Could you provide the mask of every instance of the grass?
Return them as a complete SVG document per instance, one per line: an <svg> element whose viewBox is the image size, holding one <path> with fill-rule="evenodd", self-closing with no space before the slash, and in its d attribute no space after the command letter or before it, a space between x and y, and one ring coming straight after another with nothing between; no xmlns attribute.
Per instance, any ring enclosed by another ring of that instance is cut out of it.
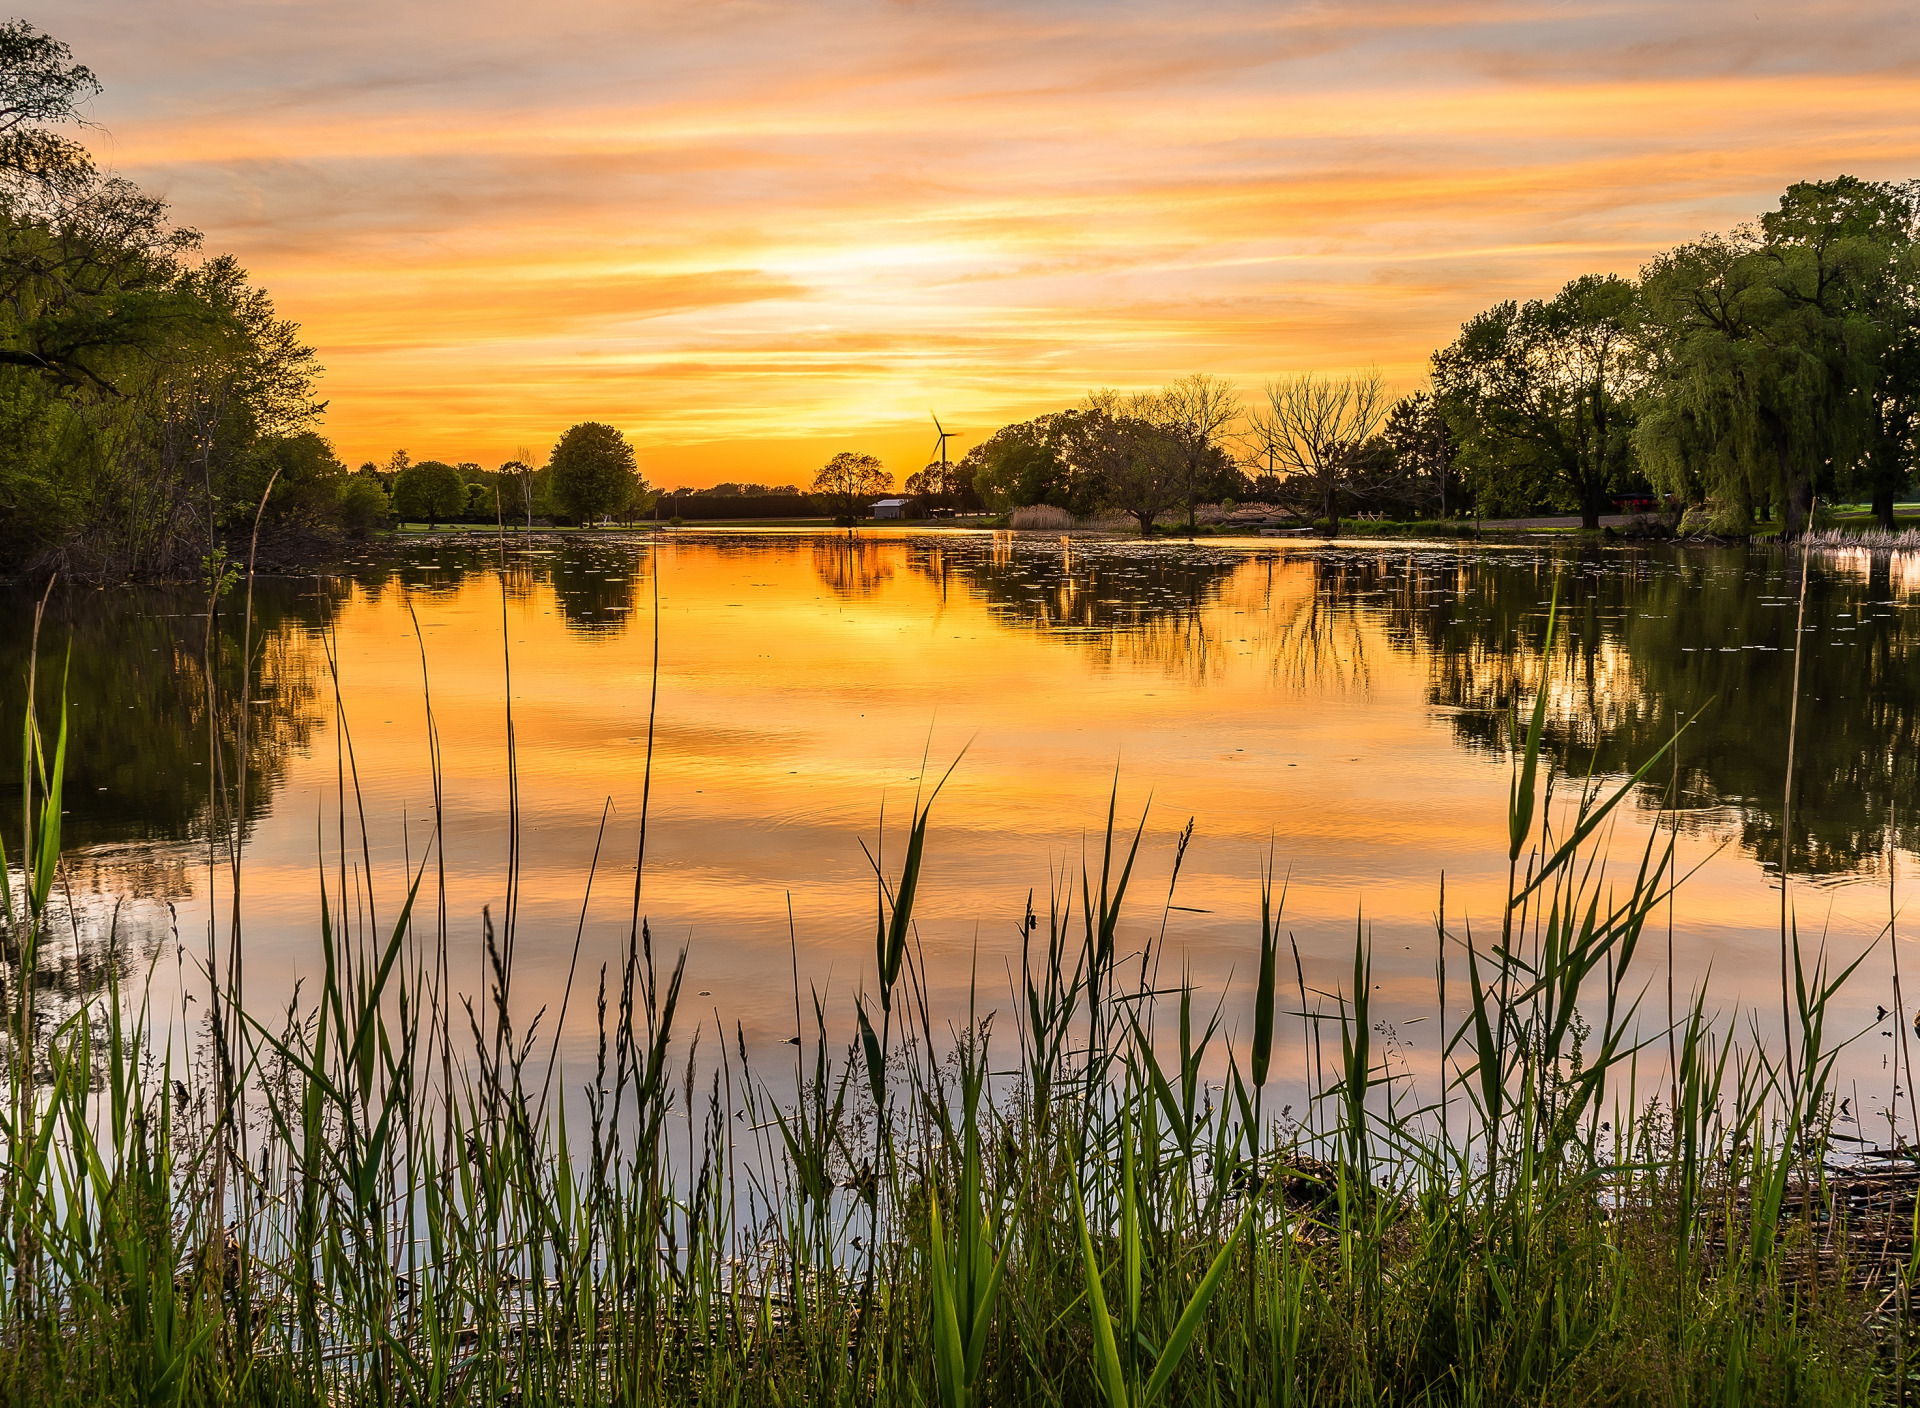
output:
<svg viewBox="0 0 1920 1408"><path fill-rule="evenodd" d="M1347 982L1310 991L1269 874L1248 934L1257 987L1251 1044L1230 1041L1206 995L1159 979L1159 940L1129 946L1130 882L1140 845L1109 805L1104 844L1025 915L1008 1023L930 1008L914 926L919 872L937 841L938 789L916 803L901 858L875 854L875 964L851 1002L796 989L792 1072L757 1066L744 1040L686 1017L679 955L658 951L636 894L624 959L593 984L600 1040L583 1123L569 1123L544 1022L516 997L513 894L485 923L486 991L453 991L434 855L417 859L401 906L375 926L355 899L345 854L314 895L323 981L281 1012L245 1009L237 927L206 953L211 1007L188 1065L132 972L59 1020L38 1008L35 975L56 917L65 725L25 721L19 842L6 888L6 1174L0 1199L0 1398L11 1404L1089 1404L1838 1404L1903 1402L1911 1381L1912 1194L1857 1214L1829 1170L1835 1050L1827 1013L1845 976L1789 935L1791 1058L1697 992L1664 1024L1648 1010L1639 956L1670 892L1671 856L1655 837L1623 872L1603 874L1598 838L1625 787L1558 798L1539 749L1547 681L1517 748L1509 811L1509 902L1489 935L1435 929L1435 1007L1443 1066L1418 1081L1374 1016L1367 936L1357 930ZM1296 1023L1311 1099L1274 1112L1268 1091Z"/></svg>

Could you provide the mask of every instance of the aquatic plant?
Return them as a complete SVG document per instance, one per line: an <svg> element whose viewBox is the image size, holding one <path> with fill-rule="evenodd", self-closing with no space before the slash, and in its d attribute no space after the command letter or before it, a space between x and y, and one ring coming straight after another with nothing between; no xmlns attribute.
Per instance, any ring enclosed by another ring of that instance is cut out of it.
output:
<svg viewBox="0 0 1920 1408"><path fill-rule="evenodd" d="M1244 1054L1191 984L1156 985L1158 937L1131 947L1124 919L1137 848L1109 802L1104 846L1024 916L1010 1036L977 1015L933 1012L913 926L920 871L937 847L937 790L916 806L898 862L876 847L876 992L847 1004L796 988L792 1081L756 1065L742 1029L708 1032L681 1001L685 955L659 954L637 891L625 955L596 985L599 1038L583 1128L570 1121L550 1035L515 995L515 890L483 926L488 985L467 1001L451 988L440 853L414 858L401 908L378 925L351 900L347 855L315 891L319 988L269 1015L241 1000L237 919L204 968L214 1012L191 1049L174 1042L131 972L53 1024L34 1006L60 852L65 721L25 720L20 847L7 858L5 1181L0 1187L0 1397L10 1403L906 1403L1211 1404L1903 1401L1911 1381L1912 1165L1834 1172L1832 1001L1848 970L1791 942L1790 1047L1694 992L1666 1030L1642 1003L1638 945L1671 892L1672 855L1658 827L1628 873L1609 880L1599 847L1611 809L1663 763L1662 749L1625 782L1556 799L1541 751L1545 678L1514 749L1507 901L1492 940L1436 922L1435 994L1442 1058L1422 1086L1376 1026L1366 931L1355 932L1349 981L1316 994L1292 949L1295 1007L1285 1011L1284 902L1267 873L1247 941L1257 970L1253 1040ZM1264 1104L1281 1020L1299 1020L1312 1071L1307 1105L1272 1115Z"/></svg>

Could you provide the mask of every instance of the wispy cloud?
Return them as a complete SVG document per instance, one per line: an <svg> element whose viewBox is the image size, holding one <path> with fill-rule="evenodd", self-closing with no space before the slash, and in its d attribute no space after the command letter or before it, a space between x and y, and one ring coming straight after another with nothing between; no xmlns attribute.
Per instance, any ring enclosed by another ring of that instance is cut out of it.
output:
<svg viewBox="0 0 1920 1408"><path fill-rule="evenodd" d="M1494 299L1544 292L1587 270L1631 271L1659 246L1753 216L1791 180L1848 171L1875 178L1920 175L1920 32L1906 3L1449 3L956 3L933 0L524 5L350 0L156 7L131 0L64 0L24 8L101 72L104 154L245 262L317 342L328 367L329 431L351 458L413 451L488 461L588 417L616 420L639 441L656 478L797 477L824 447L857 441L882 451L898 473L916 467L929 404L976 432L1103 384L1137 385L1203 367L1253 382L1284 371L1377 364L1407 384L1460 321Z"/></svg>

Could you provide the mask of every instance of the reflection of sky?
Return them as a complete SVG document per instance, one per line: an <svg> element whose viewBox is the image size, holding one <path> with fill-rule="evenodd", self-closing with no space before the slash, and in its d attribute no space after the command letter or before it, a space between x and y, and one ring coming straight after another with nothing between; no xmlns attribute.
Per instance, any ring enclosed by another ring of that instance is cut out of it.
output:
<svg viewBox="0 0 1920 1408"><path fill-rule="evenodd" d="M1500 298L1543 294L1579 272L1632 272L1653 249L1752 217L1793 180L1837 174L1903 179L1919 168L1920 25L1897 0L1655 2L1651 0L1385 0L1365 5L833 0L574 1L532 9L495 0L166 6L123 0L27 0L18 12L71 42L108 88L96 107L101 152L255 272L319 344L332 405L327 428L352 462L392 451L495 463L583 418L609 419L636 436L659 480L795 479L854 437L904 475L930 446L929 404L966 437L1104 384L1141 385L1200 368L1243 378L1377 362L1404 384L1465 317Z"/></svg>
<svg viewBox="0 0 1920 1408"><path fill-rule="evenodd" d="M1215 994L1233 977L1243 991L1257 967L1257 872L1268 847L1292 878L1284 922L1299 941L1308 983L1330 989L1347 980L1357 917L1374 939L1381 1017L1396 1021L1432 1011L1433 917L1442 872L1455 931L1493 936L1505 877L1506 764L1455 742L1449 715L1428 705L1429 661L1389 647L1377 617L1316 609L1313 562L1249 554L1190 613L1114 637L1015 626L959 580L913 569L908 537L868 541L865 591L823 574L815 539L800 535L729 553L691 535L665 542L659 563L661 658L645 909L660 947L690 943L688 998L768 1043L792 1030L788 904L803 982L830 983L840 1003L872 975L873 883L860 849L885 805L890 874L916 788L965 751L935 810L918 913L939 1013L957 1011L976 952L984 1011L1007 1006L1006 973L1029 890L1044 915L1049 882L1096 844L1117 765L1123 820L1152 803L1122 949L1159 930L1176 835L1190 816L1197 824L1168 923L1169 961ZM570 1060L588 1060L594 975L622 952L646 737L651 601L645 577L625 633L586 635L566 624L544 581L507 601L524 854L518 1000L557 1011L603 803L613 803L568 1023ZM478 990L480 906L500 907L506 837L501 593L496 578L480 571L418 606L446 769L450 921L458 985ZM398 909L403 813L416 865L431 827L418 642L397 589L343 607L337 641L354 755L373 833L375 911L385 924ZM322 730L257 826L246 877L251 999L316 972L315 848L336 866L335 737ZM1681 836L1682 867L1700 866L1677 906L1681 993L1712 964L1718 997L1770 1003L1778 900L1755 861L1708 828ZM1883 922L1886 892L1869 882L1802 890L1804 929L1852 955ZM1648 819L1629 807L1612 826L1615 872L1638 861ZM1639 961L1649 979L1660 974L1664 933L1643 943ZM1868 973L1853 991L1869 1017L1884 984ZM183 907L182 933L204 933L201 901ZM1152 648L1157 632L1177 631L1188 655Z"/></svg>

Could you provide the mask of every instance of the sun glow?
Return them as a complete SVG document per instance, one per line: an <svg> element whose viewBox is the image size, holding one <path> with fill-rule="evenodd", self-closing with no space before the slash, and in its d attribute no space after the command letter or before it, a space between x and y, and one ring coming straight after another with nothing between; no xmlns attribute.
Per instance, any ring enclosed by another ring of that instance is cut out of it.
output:
<svg viewBox="0 0 1920 1408"><path fill-rule="evenodd" d="M611 419L634 437L655 480L798 479L837 447L878 451L898 478L920 467L928 406L973 436L1101 385L1138 386L1205 369L1256 385L1273 374L1378 365L1400 386L1418 382L1431 349L1492 300L1544 293L1578 272L1631 272L1659 246L1751 217L1792 180L1837 173L1900 179L1920 168L1920 42L1894 3L1661 7L1648 4L1381 4L1353 14L1311 6L896 6L568 5L537 30L521 7L440 1L376 12L339 0L301 9L162 15L125 0L24 7L100 72L101 154L242 260L316 343L327 367L328 431L350 462L392 451L494 462L583 418Z"/></svg>

